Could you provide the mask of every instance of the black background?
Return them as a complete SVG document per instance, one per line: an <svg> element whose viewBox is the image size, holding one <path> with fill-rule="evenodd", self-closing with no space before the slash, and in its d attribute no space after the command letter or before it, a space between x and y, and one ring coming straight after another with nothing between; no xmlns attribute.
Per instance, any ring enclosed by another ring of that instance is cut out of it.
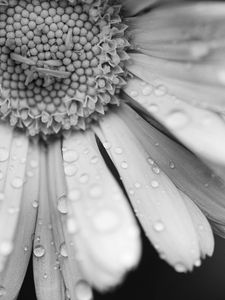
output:
<svg viewBox="0 0 225 300"><path fill-rule="evenodd" d="M160 260L148 241L144 237L143 242L144 246L143 257L139 266L136 270L130 273L123 284L115 290L102 295L95 292L95 300L148 300L163 300L167 299L180 300L225 300L225 240L219 237L216 237L216 246L214 256L205 260L200 268L196 268L194 272L182 275L177 273L164 262ZM18 300L36 300L32 279L33 279L31 266L29 269Z"/></svg>

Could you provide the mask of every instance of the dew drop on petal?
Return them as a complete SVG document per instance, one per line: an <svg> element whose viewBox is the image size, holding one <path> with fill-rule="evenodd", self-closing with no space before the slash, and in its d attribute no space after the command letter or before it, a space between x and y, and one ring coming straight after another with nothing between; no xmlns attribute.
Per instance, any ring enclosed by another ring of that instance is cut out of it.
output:
<svg viewBox="0 0 225 300"><path fill-rule="evenodd" d="M185 112L181 111L173 111L173 112L169 114L166 118L166 124L173 129L180 129L184 127L188 124L190 120L188 116Z"/></svg>
<svg viewBox="0 0 225 300"><path fill-rule="evenodd" d="M7 295L6 294L6 289L2 286L0 286L0 297Z"/></svg>
<svg viewBox="0 0 225 300"><path fill-rule="evenodd" d="M41 245L37 245L39 246L34 247L33 252L34 256L37 256L35 257L40 258L44 256L45 254L45 248Z"/></svg>
<svg viewBox="0 0 225 300"><path fill-rule="evenodd" d="M148 111L154 113L158 112L159 110L159 106L155 104L150 104L148 107Z"/></svg>
<svg viewBox="0 0 225 300"><path fill-rule="evenodd" d="M66 244L64 243L63 242L60 246L60 252L61 256L66 257L68 257L67 249L66 248Z"/></svg>
<svg viewBox="0 0 225 300"><path fill-rule="evenodd" d="M70 217L67 221L67 228L69 233L74 234L78 231L78 227L76 221L72 218Z"/></svg>
<svg viewBox="0 0 225 300"><path fill-rule="evenodd" d="M170 161L169 163L169 167L172 169L176 168L175 167L175 165L173 161Z"/></svg>
<svg viewBox="0 0 225 300"><path fill-rule="evenodd" d="M64 161L69 163L72 162L77 161L79 157L79 154L74 150L65 150L63 153L63 157Z"/></svg>
<svg viewBox="0 0 225 300"><path fill-rule="evenodd" d="M15 177L12 181L12 183L11 183L14 188L21 188L23 184L23 182L22 178L18 177Z"/></svg>
<svg viewBox="0 0 225 300"><path fill-rule="evenodd" d="M79 178L79 182L82 183L87 183L89 178L88 174L84 173L85 174L81 174Z"/></svg>
<svg viewBox="0 0 225 300"><path fill-rule="evenodd" d="M6 256L10 254L11 253L13 249L13 245L12 243L8 241L5 241L1 243L0 246L0 252L1 254Z"/></svg>
<svg viewBox="0 0 225 300"><path fill-rule="evenodd" d="M92 164L96 164L97 163L99 159L98 156L93 156L90 161Z"/></svg>
<svg viewBox="0 0 225 300"><path fill-rule="evenodd" d="M163 96L167 93L167 89L164 85L161 85L157 86L154 90L154 94L159 97Z"/></svg>
<svg viewBox="0 0 225 300"><path fill-rule="evenodd" d="M43 278L46 279L48 278L47 273L44 273Z"/></svg>
<svg viewBox="0 0 225 300"><path fill-rule="evenodd" d="M0 147L0 162L2 162L6 161L9 157L9 151L6 149L2 147L1 149Z"/></svg>
<svg viewBox="0 0 225 300"><path fill-rule="evenodd" d="M151 185L154 189L155 188L159 187L159 182L155 180L153 180L151 181Z"/></svg>
<svg viewBox="0 0 225 300"><path fill-rule="evenodd" d="M92 221L94 225L95 229L101 232L107 232L116 229L120 222L120 221L117 214L114 212L110 210L101 210L103 211L99 211L92 217Z"/></svg>
<svg viewBox="0 0 225 300"><path fill-rule="evenodd" d="M69 164L71 165L66 165L64 168L64 172L66 176L74 176L72 175L76 174L77 170L77 167L73 164Z"/></svg>
<svg viewBox="0 0 225 300"><path fill-rule="evenodd" d="M77 299L80 300L90 300L94 297L93 296L92 290L90 286L86 281L82 280L80 280L76 285L75 289L76 291Z"/></svg>
<svg viewBox="0 0 225 300"><path fill-rule="evenodd" d="M32 205L35 209L36 208L39 206L39 202L35 200L36 201L33 201Z"/></svg>
<svg viewBox="0 0 225 300"><path fill-rule="evenodd" d="M24 252L27 252L29 248L27 247L29 246L24 246Z"/></svg>
<svg viewBox="0 0 225 300"><path fill-rule="evenodd" d="M118 147L115 148L115 153L118 154L122 154L123 152L122 148Z"/></svg>
<svg viewBox="0 0 225 300"><path fill-rule="evenodd" d="M4 200L5 196L4 193L0 193L0 201Z"/></svg>
<svg viewBox="0 0 225 300"><path fill-rule="evenodd" d="M107 150L108 150L112 147L111 146L110 142L107 142L107 141L103 143L104 148Z"/></svg>
<svg viewBox="0 0 225 300"><path fill-rule="evenodd" d="M60 213L64 214L68 213L67 204L67 202L66 197L61 197L60 199L59 197L57 204L57 208Z"/></svg>
<svg viewBox="0 0 225 300"><path fill-rule="evenodd" d="M194 262L195 267L200 267L201 265L201 260L199 259L195 261L195 264Z"/></svg>
<svg viewBox="0 0 225 300"><path fill-rule="evenodd" d="M179 263L178 263L175 265L175 269L178 273L182 273L187 272L187 270L186 268L183 264Z"/></svg>
<svg viewBox="0 0 225 300"><path fill-rule="evenodd" d="M153 87L149 85L148 85L144 87L142 91L142 94L145 96L147 96L151 94L153 90Z"/></svg>
<svg viewBox="0 0 225 300"><path fill-rule="evenodd" d="M158 166L154 164L152 167L152 171L156 174L159 174L160 172L160 170Z"/></svg>
<svg viewBox="0 0 225 300"><path fill-rule="evenodd" d="M31 160L30 162L30 166L33 168L37 168L38 166L38 161L34 160Z"/></svg>
<svg viewBox="0 0 225 300"><path fill-rule="evenodd" d="M124 162L121 162L121 168L126 169L128 168L128 163L126 161L122 161Z"/></svg>
<svg viewBox="0 0 225 300"><path fill-rule="evenodd" d="M162 232L165 228L165 225L160 221L158 221L154 223L153 226L154 230L158 232Z"/></svg>

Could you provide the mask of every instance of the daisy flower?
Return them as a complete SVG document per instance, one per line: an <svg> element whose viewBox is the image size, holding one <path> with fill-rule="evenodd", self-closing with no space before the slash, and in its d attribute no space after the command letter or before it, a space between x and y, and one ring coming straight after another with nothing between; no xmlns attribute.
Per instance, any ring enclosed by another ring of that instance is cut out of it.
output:
<svg viewBox="0 0 225 300"><path fill-rule="evenodd" d="M117 1L105 0L0 0L0 243L0 299L14 300L18 295L31 255L33 259L34 279L37 298L41 300L92 299L92 287L104 291L120 283L127 272L137 265L141 252L140 232L132 208L145 233L161 257L179 272L186 272L201 264L201 258L212 255L214 246L213 234L206 216L219 234L224 235L225 208L224 201L225 190L224 179L225 147L224 96L225 72L224 66L225 16L225 4L221 1L199 1L123 0Z"/></svg>

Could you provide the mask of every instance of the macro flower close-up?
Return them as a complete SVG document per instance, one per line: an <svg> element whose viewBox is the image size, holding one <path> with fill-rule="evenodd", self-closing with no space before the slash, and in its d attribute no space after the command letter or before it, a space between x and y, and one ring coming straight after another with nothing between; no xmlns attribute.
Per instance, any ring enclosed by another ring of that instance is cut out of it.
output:
<svg viewBox="0 0 225 300"><path fill-rule="evenodd" d="M127 273L137 267L142 254L142 231L163 260L179 273L186 273L202 265L204 257L213 255L214 247L213 231L221 236L225 236L225 177L224 173L225 157L225 3L221 1L142 0L0 0L0 299L9 300L17 299L26 274L29 262L32 261L36 298L40 300L93 300L93 290L105 293L122 283Z"/></svg>

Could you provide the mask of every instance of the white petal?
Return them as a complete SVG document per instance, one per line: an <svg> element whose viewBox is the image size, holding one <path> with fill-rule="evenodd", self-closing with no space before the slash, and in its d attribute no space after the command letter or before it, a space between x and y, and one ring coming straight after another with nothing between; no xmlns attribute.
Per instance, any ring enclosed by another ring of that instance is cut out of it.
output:
<svg viewBox="0 0 225 300"><path fill-rule="evenodd" d="M208 110L195 107L177 99L169 93L166 87L162 85L157 87L146 83L136 77L135 79L131 79L125 88L125 92L129 95L148 112L162 124L177 138L186 146L191 150L200 156L219 163L225 163L224 149L225 147L225 124L219 115Z"/></svg>
<svg viewBox="0 0 225 300"><path fill-rule="evenodd" d="M124 116L120 109L115 113L106 116L100 124L102 133L104 137L103 144L106 140L112 145L108 151L121 177L135 211L147 235L161 255L161 257L174 266L177 271L184 271L191 270L195 262L200 256L198 239L190 217L185 205L177 189L167 176L160 170L153 160L147 158L147 154L138 140L132 133L132 125L129 129L123 120Z"/></svg>
<svg viewBox="0 0 225 300"><path fill-rule="evenodd" d="M94 134L90 132L77 133L64 140L63 145L63 151L64 167L68 192L70 218L68 225L68 231L74 232L74 244L80 261L81 267L86 279L92 284L99 289L105 289L120 282L125 273L137 264L140 256L140 251L139 232L125 197L106 166L97 147Z"/></svg>
<svg viewBox="0 0 225 300"><path fill-rule="evenodd" d="M64 285L59 267L58 257L55 246L53 238L52 228L50 216L51 214L49 206L48 184L47 179L46 156L46 151L43 145L41 149L40 158L40 175L39 198L38 214L37 219L34 239L33 246L33 256L34 278L36 293L38 299L43 300L47 300L51 299L58 300L65 299L65 290Z"/></svg>

